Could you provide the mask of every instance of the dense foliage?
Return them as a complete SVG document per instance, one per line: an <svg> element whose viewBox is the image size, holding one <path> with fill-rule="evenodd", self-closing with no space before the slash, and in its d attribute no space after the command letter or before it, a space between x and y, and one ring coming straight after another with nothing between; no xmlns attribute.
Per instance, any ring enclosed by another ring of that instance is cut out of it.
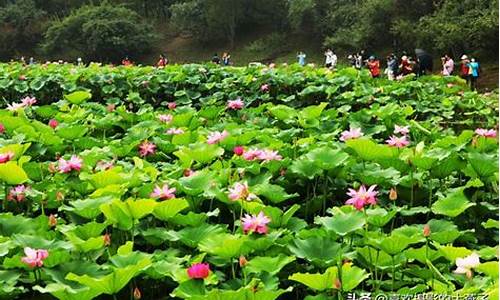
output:
<svg viewBox="0 0 500 300"><path fill-rule="evenodd" d="M63 51L75 51L78 56L84 54L88 58L99 61L104 60L120 61L124 57L131 54L135 55L139 55L150 49L154 37L151 26L144 24L136 13L123 7L117 7L106 3L99 6L85 6L77 10L69 16L60 22L54 22L48 29L45 36L45 40L44 49L54 57L55 57Z"/></svg>
<svg viewBox="0 0 500 300"><path fill-rule="evenodd" d="M413 1L399 0L368 0L362 1L340 0L276 0L272 1L258 0L248 1L232 0L108 0L99 4L109 16L107 21L101 16L94 20L95 15L89 12L101 9L86 7L96 2L85 0L64 1L58 0L29 0L11 1L0 1L0 39L10 43L2 43L0 50L4 59L44 44L56 46L60 44L82 51L81 55L87 59L100 58L111 62L128 50L130 56L139 55L131 50L150 50L147 36L152 30L144 31L142 24L145 20L157 23L158 35L174 35L178 33L188 33L196 40L213 45L232 48L235 38L261 32L290 34L297 32L307 36L310 41L322 43L337 50L353 51L365 48L370 51L380 50L389 51L411 51L415 48L423 48L441 55L447 51L457 58L464 53L495 57L498 52L498 0L417 0ZM107 50L112 45L117 54L105 50L100 57L95 54L101 46ZM57 54L67 59L74 58L75 53L69 51ZM78 18L86 17L84 29L76 25ZM39 52L48 58L53 53ZM137 48L145 39L147 43ZM64 30L65 34L54 33ZM104 40L96 40L97 35Z"/></svg>
<svg viewBox="0 0 500 300"><path fill-rule="evenodd" d="M458 78L426 77L416 80L410 77L400 82L371 79L367 73L346 68L334 73L325 69L290 67L222 68L198 65L172 66L165 69L60 65L25 67L15 64L3 65L0 89L9 105L0 111L0 177L2 208L0 215L0 298L26 297L82 300L103 297L158 299L178 298L201 299L345 299L350 292L394 293L487 294L494 300L498 295L498 142L494 128L498 122L497 97L470 92Z"/></svg>

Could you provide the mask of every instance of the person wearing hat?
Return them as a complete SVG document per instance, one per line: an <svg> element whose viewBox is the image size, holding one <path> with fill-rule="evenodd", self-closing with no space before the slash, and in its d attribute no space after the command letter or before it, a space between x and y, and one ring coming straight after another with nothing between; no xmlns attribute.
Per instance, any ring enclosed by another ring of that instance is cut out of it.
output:
<svg viewBox="0 0 500 300"><path fill-rule="evenodd" d="M469 84L470 78L470 69L469 65L470 61L467 55L462 55L461 59L460 70L460 77L465 80L466 80L467 84Z"/></svg>
<svg viewBox="0 0 500 300"><path fill-rule="evenodd" d="M367 62L367 66L372 76L372 78L378 78L380 75L380 63L373 55L371 56L370 56Z"/></svg>
<svg viewBox="0 0 500 300"><path fill-rule="evenodd" d="M405 76L412 73L413 69L410 61L408 57L409 56L403 55L401 58L400 70L401 75Z"/></svg>

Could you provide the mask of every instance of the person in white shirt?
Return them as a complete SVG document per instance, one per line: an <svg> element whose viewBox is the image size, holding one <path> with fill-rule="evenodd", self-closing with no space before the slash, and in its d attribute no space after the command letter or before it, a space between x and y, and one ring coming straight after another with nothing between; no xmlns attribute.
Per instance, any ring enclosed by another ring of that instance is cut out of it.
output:
<svg viewBox="0 0 500 300"><path fill-rule="evenodd" d="M331 64L332 56L333 53L331 49L327 49L324 54L325 56L325 67L327 68L331 68Z"/></svg>

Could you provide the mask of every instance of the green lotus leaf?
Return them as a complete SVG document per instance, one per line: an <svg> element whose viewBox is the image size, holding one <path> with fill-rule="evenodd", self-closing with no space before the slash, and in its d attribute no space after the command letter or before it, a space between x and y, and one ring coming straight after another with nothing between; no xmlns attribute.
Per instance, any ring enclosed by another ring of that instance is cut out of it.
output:
<svg viewBox="0 0 500 300"><path fill-rule="evenodd" d="M328 147L320 147L322 148L317 148L306 154L306 158L314 162L315 165L322 169L328 170L332 169L336 167L343 166L344 162L349 158L349 155L339 150L335 149L335 150Z"/></svg>
<svg viewBox="0 0 500 300"><path fill-rule="evenodd" d="M21 184L27 181L28 177L25 171L16 162L12 161L8 161L8 162L0 164L0 180L8 184L15 185Z"/></svg>
<svg viewBox="0 0 500 300"><path fill-rule="evenodd" d="M499 274L499 262L497 261L488 261L490 262L486 262L482 263L474 269L496 280L498 278Z"/></svg>
<svg viewBox="0 0 500 300"><path fill-rule="evenodd" d="M313 236L306 239L300 239L296 238L288 247L291 252L298 257L310 261L316 265L324 267L325 266L329 266L334 264L342 257L341 244L336 242L335 240L329 237L317 236Z"/></svg>
<svg viewBox="0 0 500 300"><path fill-rule="evenodd" d="M64 98L69 102L73 104L81 104L86 101L91 99L92 98L92 94L86 91L77 91L72 93L64 95Z"/></svg>
<svg viewBox="0 0 500 300"><path fill-rule="evenodd" d="M213 235L206 238L200 242L199 246L199 250L210 254L216 256L226 259L234 258L246 254L248 250L245 246L245 242L248 240L248 236L244 235L219 234Z"/></svg>
<svg viewBox="0 0 500 300"><path fill-rule="evenodd" d="M83 137L88 131L88 127L84 125L72 125L70 126L61 126L57 128L56 134L60 137L64 139L73 140Z"/></svg>
<svg viewBox="0 0 500 300"><path fill-rule="evenodd" d="M93 277L86 275L80 276L70 272L66 277L67 280L75 281L89 288L94 293L98 295L105 294L113 295L119 292L129 281L151 265L152 261L148 258L144 258L135 264L112 270L110 274L100 277Z"/></svg>
<svg viewBox="0 0 500 300"><path fill-rule="evenodd" d="M354 266L350 264L343 264L342 267L341 279L342 285L342 291L351 291L364 281L370 276L366 271L358 267Z"/></svg>
<svg viewBox="0 0 500 300"><path fill-rule="evenodd" d="M312 273L314 274L306 273L295 273L291 275L288 279L301 283L314 290L319 291L329 290L333 288L333 285L336 278L338 278L338 267L330 267L323 273Z"/></svg>
<svg viewBox="0 0 500 300"><path fill-rule="evenodd" d="M281 254L273 257L260 257L262 256L255 257L250 260L245 267L246 270L251 273L259 273L264 271L272 275L275 275L280 272L281 269L291 262L295 261L295 257L291 256L288 256Z"/></svg>
<svg viewBox="0 0 500 300"><path fill-rule="evenodd" d="M180 198L176 198L174 199L166 200L159 203L154 207L153 214L155 217L161 220L167 220L174 217L180 212L185 209L189 207L189 204L187 200Z"/></svg>
<svg viewBox="0 0 500 300"><path fill-rule="evenodd" d="M318 217L314 222L323 226L328 230L334 231L337 234L343 236L351 232L361 229L365 225L366 221L364 215L360 212L353 211L346 213L339 213L332 217Z"/></svg>
<svg viewBox="0 0 500 300"><path fill-rule="evenodd" d="M468 157L468 161L473 169L477 174L480 178L486 178L498 172L498 157L495 155L489 155L489 154L473 152L474 153L469 153Z"/></svg>
<svg viewBox="0 0 500 300"><path fill-rule="evenodd" d="M464 187L449 189L445 196L433 203L431 209L433 213L443 215L450 217L455 217L461 214L468 208L476 204L470 202L464 193Z"/></svg>

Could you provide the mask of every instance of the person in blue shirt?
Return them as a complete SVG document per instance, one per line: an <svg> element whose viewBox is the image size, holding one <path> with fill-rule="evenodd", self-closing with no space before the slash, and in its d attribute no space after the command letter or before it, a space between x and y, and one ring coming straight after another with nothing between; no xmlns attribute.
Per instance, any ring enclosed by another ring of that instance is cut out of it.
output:
<svg viewBox="0 0 500 300"><path fill-rule="evenodd" d="M469 69L470 82L471 90L475 91L474 90L476 89L477 81L478 78L480 73L480 67L479 63L474 59L476 58L471 58L470 62L468 63Z"/></svg>
<svg viewBox="0 0 500 300"><path fill-rule="evenodd" d="M303 66L305 65L305 61L306 55L304 52L300 51L301 52L298 52L297 56L299 65Z"/></svg>

